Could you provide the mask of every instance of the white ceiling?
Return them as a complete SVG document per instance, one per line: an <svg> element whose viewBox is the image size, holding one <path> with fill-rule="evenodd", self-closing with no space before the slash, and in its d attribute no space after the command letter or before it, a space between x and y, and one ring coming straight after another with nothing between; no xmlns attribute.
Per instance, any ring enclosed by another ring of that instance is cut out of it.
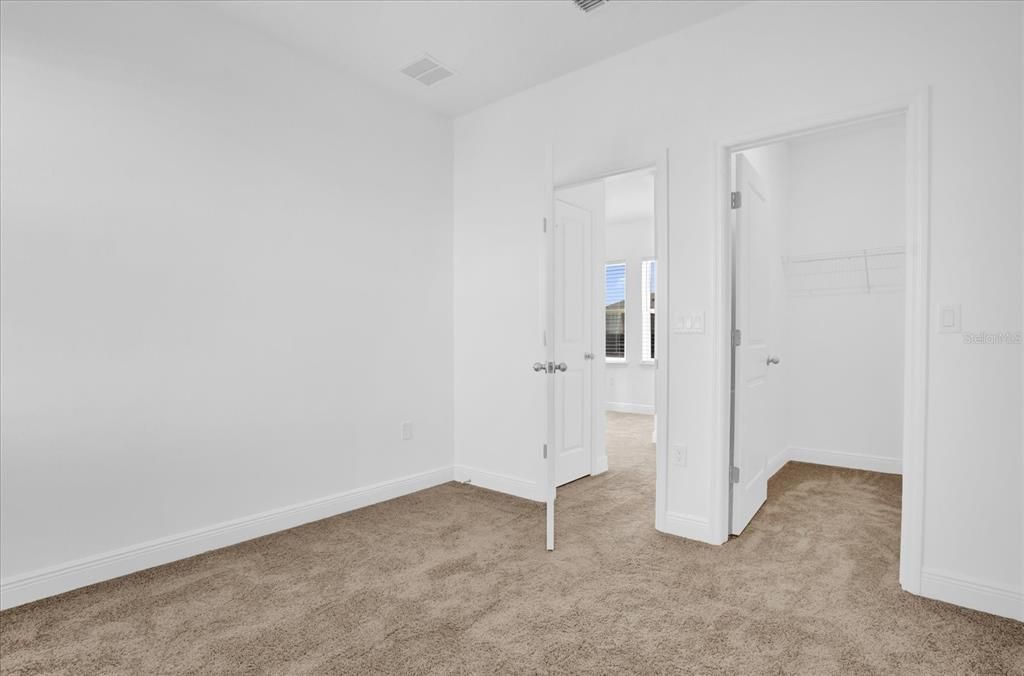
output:
<svg viewBox="0 0 1024 676"><path fill-rule="evenodd" d="M322 58L368 82L447 115L455 116L738 7L744 2L680 0L673 1L615 0L589 14L581 11L569 0L434 0L276 1L242 2L236 0L217 2L217 8L302 50ZM457 74L429 88L398 71L426 52Z"/></svg>

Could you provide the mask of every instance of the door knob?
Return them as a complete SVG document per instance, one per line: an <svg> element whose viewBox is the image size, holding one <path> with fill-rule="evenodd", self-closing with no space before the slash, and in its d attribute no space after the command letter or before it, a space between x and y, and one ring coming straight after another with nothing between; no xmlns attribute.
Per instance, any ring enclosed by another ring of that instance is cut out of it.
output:
<svg viewBox="0 0 1024 676"><path fill-rule="evenodd" d="M768 356L767 361L767 365L776 365L780 363L780 358L777 356Z"/></svg>
<svg viewBox="0 0 1024 676"><path fill-rule="evenodd" d="M547 368L545 364L540 362L535 362L532 367L535 372L546 372Z"/></svg>
<svg viewBox="0 0 1024 676"><path fill-rule="evenodd" d="M567 371L567 365L564 361L554 366L555 370L563 372Z"/></svg>

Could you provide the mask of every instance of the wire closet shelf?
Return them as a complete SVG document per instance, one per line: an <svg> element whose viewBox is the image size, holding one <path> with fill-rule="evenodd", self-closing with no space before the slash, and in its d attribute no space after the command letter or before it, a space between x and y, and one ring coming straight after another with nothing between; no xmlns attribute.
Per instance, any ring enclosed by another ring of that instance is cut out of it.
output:
<svg viewBox="0 0 1024 676"><path fill-rule="evenodd" d="M787 292L790 296L806 296L848 294L864 294L901 291L905 284L905 247L889 247L786 257L782 259L785 272Z"/></svg>

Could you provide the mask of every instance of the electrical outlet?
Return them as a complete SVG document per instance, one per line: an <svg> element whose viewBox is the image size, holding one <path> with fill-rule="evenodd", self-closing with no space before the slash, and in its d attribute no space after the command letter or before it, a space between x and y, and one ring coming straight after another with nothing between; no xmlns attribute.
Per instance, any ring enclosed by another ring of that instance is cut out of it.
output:
<svg viewBox="0 0 1024 676"><path fill-rule="evenodd" d="M687 460L687 445L674 445L672 448L673 461L675 465L685 467Z"/></svg>
<svg viewBox="0 0 1024 676"><path fill-rule="evenodd" d="M404 421L401 425L401 430L402 440L411 440L413 437L413 425L411 421Z"/></svg>

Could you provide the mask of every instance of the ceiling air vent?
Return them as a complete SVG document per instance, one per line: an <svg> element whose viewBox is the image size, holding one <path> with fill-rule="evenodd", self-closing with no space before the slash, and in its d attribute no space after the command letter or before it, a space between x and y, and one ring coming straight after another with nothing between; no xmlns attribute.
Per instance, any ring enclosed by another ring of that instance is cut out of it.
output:
<svg viewBox="0 0 1024 676"><path fill-rule="evenodd" d="M607 0L573 0L575 5L585 12L589 12L598 8L607 3Z"/></svg>
<svg viewBox="0 0 1024 676"><path fill-rule="evenodd" d="M447 68L428 55L425 55L402 69L401 72L427 86L431 86L455 74L453 71Z"/></svg>

